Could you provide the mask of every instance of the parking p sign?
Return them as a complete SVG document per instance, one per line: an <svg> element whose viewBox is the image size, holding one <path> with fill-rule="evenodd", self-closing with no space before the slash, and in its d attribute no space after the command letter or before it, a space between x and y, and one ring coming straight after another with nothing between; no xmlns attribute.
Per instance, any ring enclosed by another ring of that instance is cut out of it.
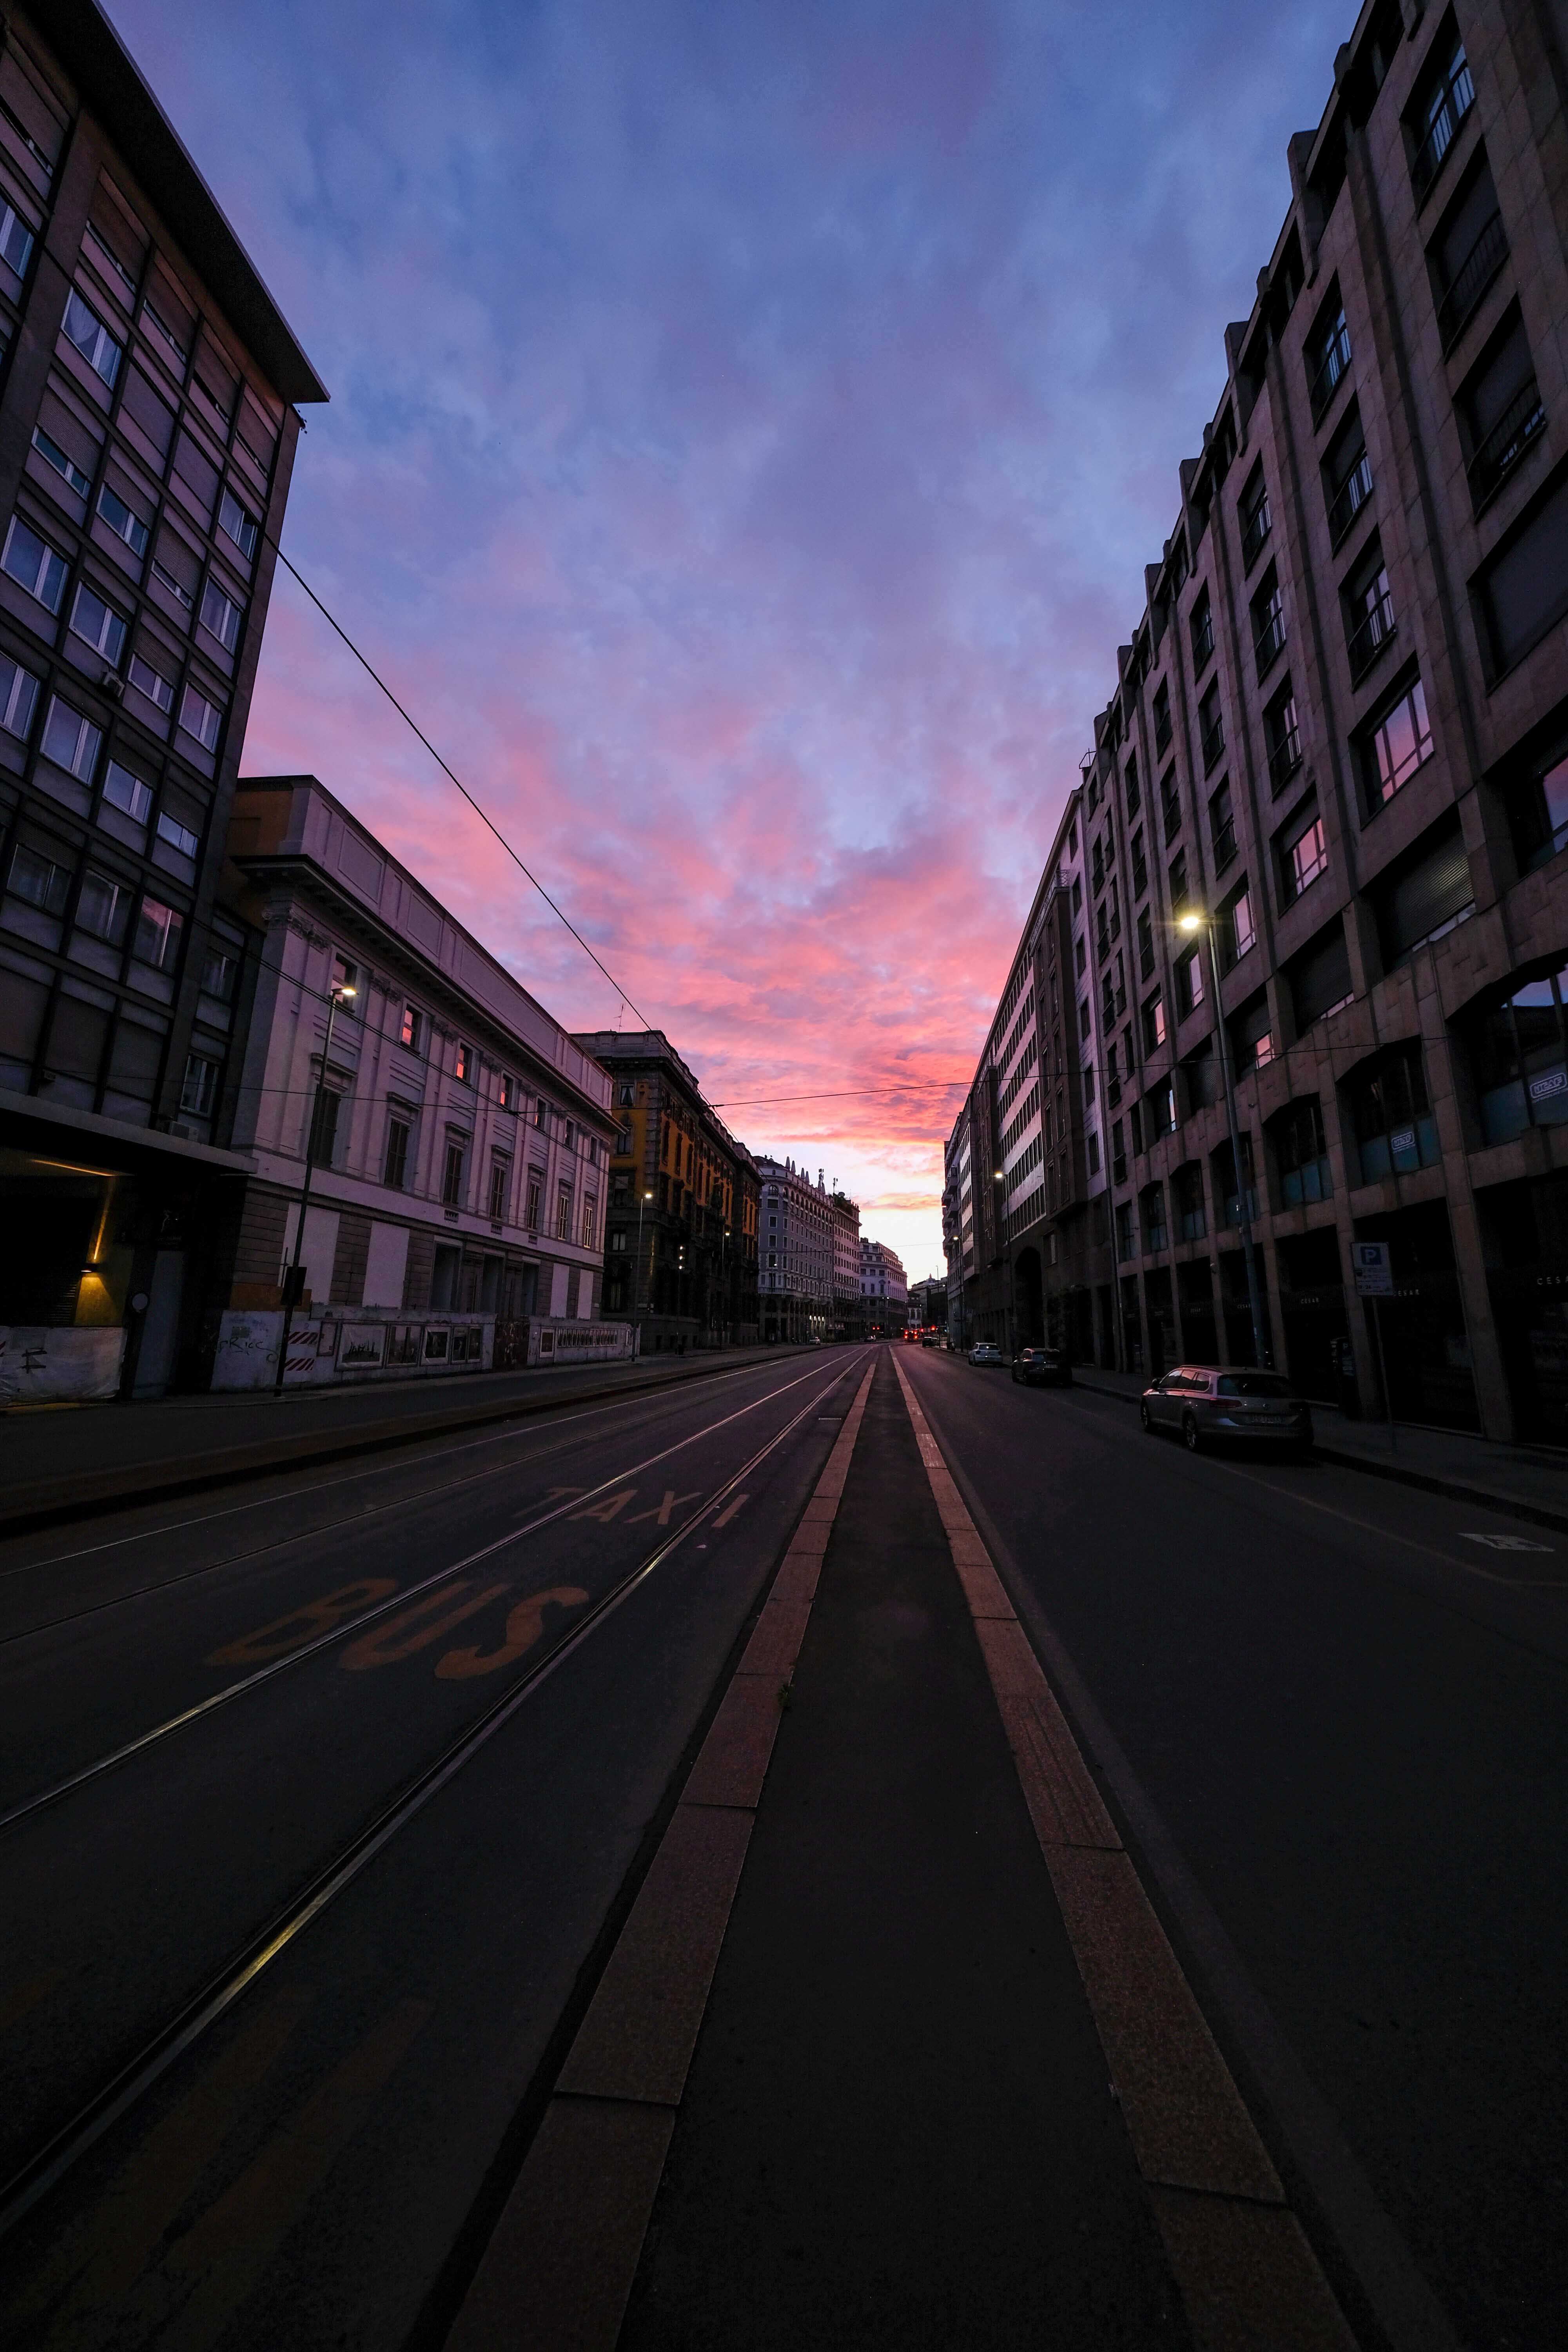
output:
<svg viewBox="0 0 1568 2352"><path fill-rule="evenodd" d="M1394 1295L1394 1288L1389 1244L1357 1241L1351 1245L1356 1292L1361 1296L1375 1297Z"/></svg>

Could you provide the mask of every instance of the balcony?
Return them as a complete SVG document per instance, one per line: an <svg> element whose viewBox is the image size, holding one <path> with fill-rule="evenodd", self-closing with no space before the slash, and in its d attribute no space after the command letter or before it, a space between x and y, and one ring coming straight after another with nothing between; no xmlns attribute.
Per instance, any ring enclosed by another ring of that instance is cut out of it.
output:
<svg viewBox="0 0 1568 2352"><path fill-rule="evenodd" d="M1270 610L1254 642L1254 651L1258 680L1262 681L1286 645L1286 627L1282 608Z"/></svg>
<svg viewBox="0 0 1568 2352"><path fill-rule="evenodd" d="M1473 497L1478 509L1490 499L1545 422L1545 413L1536 381L1532 379L1518 393L1469 460L1468 473Z"/></svg>
<svg viewBox="0 0 1568 2352"><path fill-rule="evenodd" d="M1242 558L1245 571L1249 572L1271 532L1271 509L1266 493L1247 519L1241 543Z"/></svg>
<svg viewBox="0 0 1568 2352"><path fill-rule="evenodd" d="M1437 319L1443 349L1447 354L1457 343L1508 256L1510 247L1500 211L1484 225L1438 303Z"/></svg>
<svg viewBox="0 0 1568 2352"><path fill-rule="evenodd" d="M1422 204L1445 163L1458 129L1474 102L1474 87L1468 65L1461 56L1457 71L1446 80L1430 113L1429 125L1412 163L1412 175L1417 204Z"/></svg>
<svg viewBox="0 0 1568 2352"><path fill-rule="evenodd" d="M1338 488L1329 507L1328 520L1331 546L1337 550L1371 496L1373 485L1369 460L1363 448L1349 473Z"/></svg>
<svg viewBox="0 0 1568 2352"><path fill-rule="evenodd" d="M1223 717L1216 717L1212 726L1202 737L1200 746L1205 777L1211 773L1223 754L1225 748L1225 736Z"/></svg>
<svg viewBox="0 0 1568 2352"><path fill-rule="evenodd" d="M1352 349L1347 325L1342 313L1321 354L1310 385L1310 399L1314 424L1321 422L1339 385L1348 372L1352 356Z"/></svg>
<svg viewBox="0 0 1568 2352"><path fill-rule="evenodd" d="M1391 594L1385 586L1348 639L1348 652L1352 683L1358 684L1373 665L1395 633L1395 622Z"/></svg>
<svg viewBox="0 0 1568 2352"><path fill-rule="evenodd" d="M1272 792L1276 796L1282 791L1301 764L1301 751L1299 729L1292 723L1270 749L1268 755L1268 772Z"/></svg>

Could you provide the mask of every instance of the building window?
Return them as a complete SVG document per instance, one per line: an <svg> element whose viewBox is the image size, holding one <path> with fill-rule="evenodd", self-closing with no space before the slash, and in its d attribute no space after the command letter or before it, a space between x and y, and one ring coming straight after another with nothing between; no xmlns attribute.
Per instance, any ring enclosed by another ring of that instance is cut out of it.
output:
<svg viewBox="0 0 1568 2352"><path fill-rule="evenodd" d="M1146 980L1152 976L1155 961L1151 911L1145 907L1139 915L1137 925L1137 940L1141 977Z"/></svg>
<svg viewBox="0 0 1568 2352"><path fill-rule="evenodd" d="M1131 870L1135 898L1142 895L1147 888L1148 876L1144 835L1141 827L1134 835L1131 845Z"/></svg>
<svg viewBox="0 0 1568 2352"><path fill-rule="evenodd" d="M7 573L53 614L59 614L68 571L67 561L16 517L12 516L0 563Z"/></svg>
<svg viewBox="0 0 1568 2352"><path fill-rule="evenodd" d="M1230 1025L1234 1064L1238 1077L1274 1060L1275 1053L1267 996L1260 992L1237 1014Z"/></svg>
<svg viewBox="0 0 1568 2352"><path fill-rule="evenodd" d="M160 560L154 559L152 568L152 576L174 599L184 612L195 610L195 600L191 592Z"/></svg>
<svg viewBox="0 0 1568 2352"><path fill-rule="evenodd" d="M232 653L237 646L243 614L241 606L220 588L215 581L209 579L204 593L200 614L201 623L226 650Z"/></svg>
<svg viewBox="0 0 1568 2352"><path fill-rule="evenodd" d="M1352 352L1347 321L1336 281L1318 315L1305 350L1311 407L1314 422L1321 420L1349 368Z"/></svg>
<svg viewBox="0 0 1568 2352"><path fill-rule="evenodd" d="M559 1185L556 1215L556 1237L563 1240L570 1240L572 1226L572 1187L563 1181Z"/></svg>
<svg viewBox="0 0 1568 2352"><path fill-rule="evenodd" d="M33 235L10 205L6 202L0 209L0 255L18 278L25 277L35 242Z"/></svg>
<svg viewBox="0 0 1568 2352"><path fill-rule="evenodd" d="M1337 428L1325 453L1321 468L1331 547L1338 548L1371 496L1373 485L1358 405L1353 403L1347 415Z"/></svg>
<svg viewBox="0 0 1568 2352"><path fill-rule="evenodd" d="M145 555L149 539L148 526L109 485L105 484L100 490L98 505L99 515L111 532L116 536L140 559Z"/></svg>
<svg viewBox="0 0 1568 2352"><path fill-rule="evenodd" d="M259 526L226 486L221 494L218 514L218 526L231 540L247 560L253 557L258 538Z"/></svg>
<svg viewBox="0 0 1568 2352"><path fill-rule="evenodd" d="M507 1210L510 1190L510 1160L499 1155L492 1159L490 1171L488 1209L491 1221L503 1221Z"/></svg>
<svg viewBox="0 0 1568 2352"><path fill-rule="evenodd" d="M140 909L132 948L135 960L155 970L170 971L177 961L184 919L179 912L150 898L144 898Z"/></svg>
<svg viewBox="0 0 1568 2352"><path fill-rule="evenodd" d="M1249 478L1238 506L1242 556L1244 570L1249 571L1271 532L1271 511L1266 480L1260 460Z"/></svg>
<svg viewBox="0 0 1568 2352"><path fill-rule="evenodd" d="M420 1010L406 1003L403 1009L399 1029L399 1043L405 1048L416 1055L423 1053L425 1032L425 1018Z"/></svg>
<svg viewBox="0 0 1568 2352"><path fill-rule="evenodd" d="M1371 1069L1352 1078L1346 1088L1357 1142L1363 1183L1436 1164L1440 1155L1436 1127L1426 1093L1420 1047L1415 1042L1395 1048Z"/></svg>
<svg viewBox="0 0 1568 2352"><path fill-rule="evenodd" d="M1205 776L1211 772L1224 751L1226 740L1218 679L1212 684L1200 702L1198 715L1200 747Z"/></svg>
<svg viewBox="0 0 1568 2352"><path fill-rule="evenodd" d="M1173 730L1168 680L1163 680L1155 692L1152 704L1156 752L1163 752L1170 742Z"/></svg>
<svg viewBox="0 0 1568 2352"><path fill-rule="evenodd" d="M1290 1106L1273 1124L1273 1136L1283 1207L1298 1207L1331 1197L1332 1186L1320 1103L1316 1096L1300 1099Z"/></svg>
<svg viewBox="0 0 1568 2352"><path fill-rule="evenodd" d="M1230 788L1227 783L1221 785L1209 801L1209 823L1212 856L1215 875L1221 873L1236 857L1237 847Z"/></svg>
<svg viewBox="0 0 1568 2352"><path fill-rule="evenodd" d="M145 660L140 654L132 652L129 667L129 681L159 709L166 713L173 709L174 689L172 682Z"/></svg>
<svg viewBox="0 0 1568 2352"><path fill-rule="evenodd" d="M1164 1045L1166 1033L1165 1014L1161 994L1157 992L1142 1004L1142 1028L1145 1052L1152 1054Z"/></svg>
<svg viewBox="0 0 1568 2352"><path fill-rule="evenodd" d="M499 1074L498 1087L499 1107L502 1111L515 1111L517 1099L517 1082L510 1072L502 1071Z"/></svg>
<svg viewBox="0 0 1568 2352"><path fill-rule="evenodd" d="M42 427L35 425L31 446L63 479L77 496L85 499L90 494L91 478Z"/></svg>
<svg viewBox="0 0 1568 2352"><path fill-rule="evenodd" d="M457 1040L454 1045L452 1074L457 1080L462 1083L471 1083L471 1074L473 1055L471 1047L466 1041Z"/></svg>
<svg viewBox="0 0 1568 2352"><path fill-rule="evenodd" d="M1301 764L1301 748L1296 705L1289 680L1266 709L1264 719L1266 748L1271 789L1276 795L1281 792Z"/></svg>
<svg viewBox="0 0 1568 2352"><path fill-rule="evenodd" d="M210 943L204 958L201 975L201 992L222 1004L232 1002L238 971L238 954Z"/></svg>
<svg viewBox="0 0 1568 2352"><path fill-rule="evenodd" d="M1169 902L1172 914L1179 914L1188 902L1190 890L1185 850L1179 850L1168 871Z"/></svg>
<svg viewBox="0 0 1568 2352"><path fill-rule="evenodd" d="M90 783L103 738L100 728L57 696L51 699L43 736L42 750L46 756L85 783Z"/></svg>
<svg viewBox="0 0 1568 2352"><path fill-rule="evenodd" d="M218 1063L192 1053L187 1058L181 1093L181 1109L184 1113L205 1118L209 1117L216 1102L220 1066Z"/></svg>
<svg viewBox="0 0 1568 2352"><path fill-rule="evenodd" d="M1203 1239L1206 1233L1206 1220L1201 1166L1194 1161L1176 1171L1172 1179L1173 1211L1180 1242L1190 1243Z"/></svg>
<svg viewBox="0 0 1568 2352"><path fill-rule="evenodd" d="M112 667L117 667L123 649L128 630L128 623L83 583L76 591L69 628Z"/></svg>
<svg viewBox="0 0 1568 2352"><path fill-rule="evenodd" d="M585 1197L583 1207L581 1235L581 1245L586 1249L592 1249L595 1244L597 1212L597 1201L595 1196L590 1195Z"/></svg>
<svg viewBox="0 0 1568 2352"><path fill-rule="evenodd" d="M342 1097L335 1088L323 1083L318 1087L312 1108L309 1152L313 1164L330 1167L336 1165L340 1108Z"/></svg>
<svg viewBox="0 0 1568 2352"><path fill-rule="evenodd" d="M9 657L0 655L0 727L25 742L29 736L41 687L39 679Z"/></svg>
<svg viewBox="0 0 1568 2352"><path fill-rule="evenodd" d="M1155 1254L1167 1248L1167 1234L1163 1187L1156 1181L1144 1188L1140 1196L1141 1221L1142 1228L1143 1248L1146 1254Z"/></svg>
<svg viewBox="0 0 1568 2352"><path fill-rule="evenodd" d="M1488 502L1540 432L1546 417L1532 358L1516 305L1466 382L1457 404L1468 450L1468 471L1476 511Z"/></svg>
<svg viewBox="0 0 1568 2352"><path fill-rule="evenodd" d="M153 805L153 793L150 786L118 761L111 760L106 769L102 791L104 802L121 810L141 826L145 826Z"/></svg>
<svg viewBox="0 0 1568 2352"><path fill-rule="evenodd" d="M411 1128L408 1119L395 1116L388 1116L382 1181L390 1189L401 1191L405 1186Z"/></svg>
<svg viewBox="0 0 1568 2352"><path fill-rule="evenodd" d="M1373 724L1363 743L1361 759L1367 807L1372 814L1391 800L1432 753L1433 742L1422 682L1418 677L1405 688Z"/></svg>
<svg viewBox="0 0 1568 2352"><path fill-rule="evenodd" d="M1418 202L1425 198L1451 148L1457 131L1474 102L1474 86L1462 42L1454 37L1428 79L1424 82L1410 121L1413 141L1412 176Z"/></svg>
<svg viewBox="0 0 1568 2352"><path fill-rule="evenodd" d="M458 1207L463 1206L467 1149L467 1139L448 1133L446 1145L442 1188L442 1202L445 1206Z"/></svg>
<svg viewBox="0 0 1568 2352"><path fill-rule="evenodd" d="M1568 734L1558 734L1545 749L1522 761L1507 797L1516 852L1523 873L1544 865L1568 844Z"/></svg>
<svg viewBox="0 0 1568 2352"><path fill-rule="evenodd" d="M90 869L85 874L79 896L76 918L79 928L117 947L122 945L128 931L135 891L129 886Z"/></svg>
<svg viewBox="0 0 1568 2352"><path fill-rule="evenodd" d="M1137 759L1135 754L1130 756L1125 773L1125 805L1128 817L1131 819L1137 813L1141 803Z"/></svg>
<svg viewBox="0 0 1568 2352"><path fill-rule="evenodd" d="M1568 1052L1565 1048L1565 1006L1568 1003L1568 964L1515 988L1507 999L1469 1024L1470 1048L1484 1140L1489 1145L1505 1141L1532 1127L1568 1123Z"/></svg>
<svg viewBox="0 0 1568 2352"><path fill-rule="evenodd" d="M1490 174L1483 157L1478 159L1458 197L1447 210L1428 254L1439 331L1445 352L1454 349L1508 256L1509 245Z"/></svg>
<svg viewBox="0 0 1568 2352"><path fill-rule="evenodd" d="M1209 591L1205 584L1195 601L1190 615L1190 634L1194 679L1200 676L1214 654L1215 641L1212 604Z"/></svg>
<svg viewBox="0 0 1568 2352"><path fill-rule="evenodd" d="M1297 812L1282 832L1278 845L1282 903L1289 906L1328 869L1325 826L1314 803L1309 803L1305 808Z"/></svg>
<svg viewBox="0 0 1568 2352"><path fill-rule="evenodd" d="M121 345L73 288L68 295L63 325L66 335L107 387L114 387L122 356Z"/></svg>
<svg viewBox="0 0 1568 2352"><path fill-rule="evenodd" d="M1256 940L1256 927L1249 889L1245 882L1233 894L1220 911L1220 937L1222 959L1227 971L1250 950Z"/></svg>
<svg viewBox="0 0 1568 2352"><path fill-rule="evenodd" d="M216 751L221 728L223 713L220 707L198 691L194 686L187 684L183 698L179 723L181 728L190 734L209 752Z"/></svg>
<svg viewBox="0 0 1568 2352"><path fill-rule="evenodd" d="M1205 993L1202 955L1199 947L1194 947L1178 960L1174 969L1176 1000L1179 1018L1184 1020L1203 1004Z"/></svg>
<svg viewBox="0 0 1568 2352"><path fill-rule="evenodd" d="M543 1180L542 1171L530 1170L527 1182L526 1229L531 1233L538 1233L541 1224Z"/></svg>
<svg viewBox="0 0 1568 2352"><path fill-rule="evenodd" d="M1453 929L1474 911L1474 888L1458 816L1455 812L1430 829L1379 875L1368 894L1378 929L1379 942L1385 971L1395 970L1420 945Z"/></svg>
<svg viewBox="0 0 1568 2352"><path fill-rule="evenodd" d="M195 860L199 849L199 836L194 830L183 824L167 812L159 814L156 829L157 837L187 859Z"/></svg>
<svg viewBox="0 0 1568 2352"><path fill-rule="evenodd" d="M1119 1262L1130 1260L1136 1255L1133 1229L1133 1210L1131 1201L1117 1204L1115 1215L1116 1256Z"/></svg>
<svg viewBox="0 0 1568 2352"><path fill-rule="evenodd" d="M52 917L62 913L69 892L70 868L20 843L14 851L6 887L9 892Z"/></svg>
<svg viewBox="0 0 1568 2352"><path fill-rule="evenodd" d="M1250 606L1255 659L1258 679L1262 680L1285 646L1287 635L1282 595L1276 566L1270 565Z"/></svg>

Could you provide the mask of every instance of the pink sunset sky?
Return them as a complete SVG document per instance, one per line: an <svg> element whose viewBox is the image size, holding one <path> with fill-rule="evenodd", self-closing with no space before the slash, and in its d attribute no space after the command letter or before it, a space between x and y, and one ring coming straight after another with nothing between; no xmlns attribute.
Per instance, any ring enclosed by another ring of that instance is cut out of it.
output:
<svg viewBox="0 0 1568 2352"><path fill-rule="evenodd" d="M915 1277L941 1270L941 1145L976 1056L1061 807L1176 507L1176 461L1196 450L1222 384L1224 322L1244 315L1287 204L1286 139L1319 118L1352 8L1203 0L1185 5L818 0L110 0L111 14L333 394L301 440L283 546L617 977L632 1013L501 856L431 761L281 572L271 612L244 767L316 772L572 1027L662 1026L744 1141L837 1177Z"/></svg>

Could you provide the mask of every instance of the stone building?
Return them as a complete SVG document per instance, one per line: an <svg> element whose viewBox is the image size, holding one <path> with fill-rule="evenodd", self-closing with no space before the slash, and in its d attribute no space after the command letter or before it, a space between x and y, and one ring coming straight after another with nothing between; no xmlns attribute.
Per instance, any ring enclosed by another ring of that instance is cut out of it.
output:
<svg viewBox="0 0 1568 2352"><path fill-rule="evenodd" d="M1242 1231L1250 1227L1268 1351L1310 1392L1382 1410L1367 1311L1349 1280L1352 1240L1389 1244L1397 1293L1382 1309L1394 1409L1416 1421L1568 1442L1568 142L1563 43L1551 12L1490 0L1442 9L1367 5L1338 58L1322 121L1289 142L1292 200L1247 318L1226 330L1225 392L1180 478L1179 509L1118 667L1072 815L1079 856L1070 874L1058 839L1028 968L1076 984L1061 1045L1066 1135L1026 1125L991 1045L966 1110L974 1175L973 1282L990 1318L1035 1315L1030 1255L1073 1347L1148 1372L1184 1356L1247 1358L1252 1343ZM1034 1142L1073 1199L1013 1181ZM1226 1060L1236 1076L1240 1166L1224 1104Z"/></svg>
<svg viewBox="0 0 1568 2352"><path fill-rule="evenodd" d="M756 1162L761 1189L758 1281L763 1339L798 1342L827 1339L832 1334L836 1310L836 1288L841 1221L819 1171L816 1185L792 1160L760 1157Z"/></svg>
<svg viewBox="0 0 1568 2352"><path fill-rule="evenodd" d="M859 1280L863 1332L865 1337L895 1337L903 1333L910 1295L903 1264L890 1245L861 1237L859 1244Z"/></svg>
<svg viewBox="0 0 1568 2352"><path fill-rule="evenodd" d="M595 1315L614 1124L609 1077L501 965L453 919L314 777L245 778L234 801L226 899L255 944L242 1064L226 1103L223 1139L255 1171L235 1212L211 1231L205 1293L212 1304L255 1310L279 1307L281 1277L293 1255L307 1146L314 1126L313 1163L302 1248L306 1296L315 1305L493 1314L503 1328L534 1316L584 1320Z"/></svg>
<svg viewBox="0 0 1568 2352"><path fill-rule="evenodd" d="M81 0L70 8L9 7L0 26L0 1215L19 1245L0 1260L0 1330L26 1335L0 1373L3 1393L158 1393L190 1356L198 1301L188 1270L197 1238L243 1184L244 1164L215 1143L222 1097L235 1078L230 1040L244 937L216 905L218 877L300 422L298 407L327 395L189 156L100 7Z"/></svg>
<svg viewBox="0 0 1568 2352"><path fill-rule="evenodd" d="M587 1032L573 1041L607 1070L613 1082L615 1129L604 1273L605 1312L637 1322L644 1353L678 1347L751 1344L758 1336L757 1251L760 1187L752 1159L705 1100L695 1076L662 1032Z"/></svg>

